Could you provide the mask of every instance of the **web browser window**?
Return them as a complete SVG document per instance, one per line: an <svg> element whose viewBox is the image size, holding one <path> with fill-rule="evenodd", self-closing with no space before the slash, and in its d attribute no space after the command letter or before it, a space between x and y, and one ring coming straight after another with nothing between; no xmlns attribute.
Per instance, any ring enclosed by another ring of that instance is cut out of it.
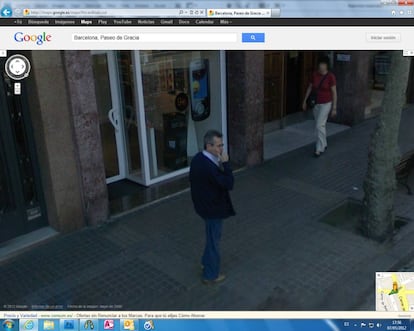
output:
<svg viewBox="0 0 414 331"><path fill-rule="evenodd" d="M414 298L414 79L414 3L408 0L322 1L95 1L0 1L0 323L4 331L175 330L413 330Z"/></svg>

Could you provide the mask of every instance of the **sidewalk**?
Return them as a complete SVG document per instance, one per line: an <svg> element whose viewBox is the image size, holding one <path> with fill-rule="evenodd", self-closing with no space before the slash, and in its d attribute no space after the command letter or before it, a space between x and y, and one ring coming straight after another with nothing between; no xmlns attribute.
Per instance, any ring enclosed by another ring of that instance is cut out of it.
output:
<svg viewBox="0 0 414 331"><path fill-rule="evenodd" d="M286 153L314 143L315 129L315 121L309 119L302 122L293 124L285 127L285 128L276 130L272 132L265 133L264 138L264 159L267 160L271 159ZM327 125L327 134L328 138L350 128L344 125L328 122Z"/></svg>
<svg viewBox="0 0 414 331"><path fill-rule="evenodd" d="M372 309L369 303L364 306L365 298L374 292L375 271L390 270L414 257L414 221L403 227L392 243L380 244L350 232L319 222L318 217L349 197L361 198L363 180L366 168L369 137L375 125L375 120L370 120L334 136L330 137L328 153L319 159L312 158L313 145L309 145L270 160L258 167L237 174L235 190L232 195L238 215L226 221L222 240L223 270L229 278L218 286L205 286L200 283L200 255L203 247L204 237L202 221L194 214L188 191L124 217L120 220L100 227L58 237L49 242L0 265L0 303L21 304L42 304L71 305L72 310L88 304L90 309L161 310L245 310L267 309L278 310L321 310ZM414 219L414 199L401 189L397 195L396 211L398 215ZM403 127L404 149L414 148L412 129L414 122L414 108L404 112Z"/></svg>

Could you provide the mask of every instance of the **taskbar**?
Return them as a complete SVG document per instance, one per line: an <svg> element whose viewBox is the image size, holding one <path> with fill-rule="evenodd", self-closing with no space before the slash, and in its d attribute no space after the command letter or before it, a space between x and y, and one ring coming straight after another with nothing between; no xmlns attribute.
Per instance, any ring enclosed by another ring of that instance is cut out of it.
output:
<svg viewBox="0 0 414 331"><path fill-rule="evenodd" d="M158 312L156 313L149 313L138 319L122 313L113 317L101 318L92 315L81 318L51 318L39 319L31 317L30 314L22 318L12 318L0 319L0 324L3 331L147 331L151 330L166 331L208 331L213 330L246 331L254 330L267 331L279 330L304 331L363 331L367 330L384 331L409 331L414 330L414 320L406 319L313 319L224 319L184 318L168 317L167 313Z"/></svg>

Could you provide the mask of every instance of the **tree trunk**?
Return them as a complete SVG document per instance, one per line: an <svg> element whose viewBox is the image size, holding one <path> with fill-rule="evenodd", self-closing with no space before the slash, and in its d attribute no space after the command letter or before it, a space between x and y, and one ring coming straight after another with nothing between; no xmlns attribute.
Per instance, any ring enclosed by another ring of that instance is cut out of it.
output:
<svg viewBox="0 0 414 331"><path fill-rule="evenodd" d="M400 158L400 152L398 144L398 136L402 109L406 102L406 95L407 85L410 68L410 57L402 57L402 51L392 51L391 65L385 88L382 104L382 111L379 117L377 126L373 134L370 146L368 161L368 167L366 177L364 183L364 190L365 194L361 224L363 232L367 237L382 241L393 235L395 216L394 213L394 197L397 184L396 185L395 167Z"/></svg>

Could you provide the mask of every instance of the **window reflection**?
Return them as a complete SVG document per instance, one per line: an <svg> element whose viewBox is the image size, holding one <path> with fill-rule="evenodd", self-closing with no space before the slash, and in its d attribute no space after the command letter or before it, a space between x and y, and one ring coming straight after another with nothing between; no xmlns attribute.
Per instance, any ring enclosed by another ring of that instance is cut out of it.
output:
<svg viewBox="0 0 414 331"><path fill-rule="evenodd" d="M135 93L135 71L133 63L133 56L131 51L120 51L118 54L118 69L120 77L121 93L121 98L125 130L125 139L128 167L128 175L137 178L142 178L141 165L140 145L138 131L138 125L136 113L137 107Z"/></svg>
<svg viewBox="0 0 414 331"><path fill-rule="evenodd" d="M111 90L110 77L108 67L108 57L106 53L99 54L93 54L92 58L93 64L93 70L95 82L95 91L97 98L97 104L99 116L99 121L105 169L106 179L117 175L120 173L119 164L116 140L115 129L109 118L111 116L110 112L113 108L113 103L111 95Z"/></svg>
<svg viewBox="0 0 414 331"><path fill-rule="evenodd" d="M192 157L203 148L203 136L206 130L214 128L220 131L222 127L221 114L221 93L220 56L218 51L140 51L140 57L141 63L146 126L151 178L158 177L187 167Z"/></svg>

